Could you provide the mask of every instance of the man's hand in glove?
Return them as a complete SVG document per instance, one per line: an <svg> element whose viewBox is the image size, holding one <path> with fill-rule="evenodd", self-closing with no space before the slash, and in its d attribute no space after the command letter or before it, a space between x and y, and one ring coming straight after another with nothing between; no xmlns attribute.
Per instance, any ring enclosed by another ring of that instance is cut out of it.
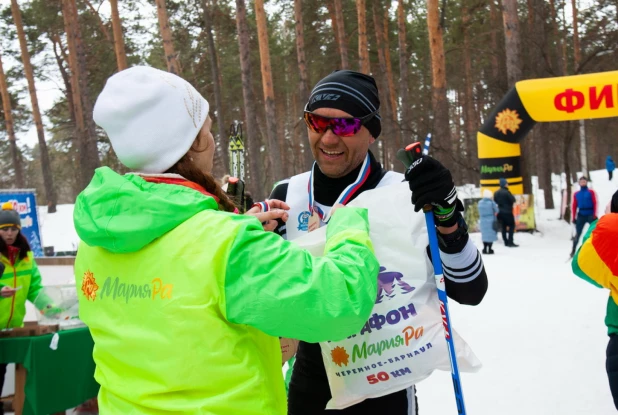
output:
<svg viewBox="0 0 618 415"><path fill-rule="evenodd" d="M412 202L416 212L420 211L426 205L431 205L435 218L436 226L445 227L452 227L457 224L460 215L459 211L463 211L463 204L457 199L457 194L451 174L449 170L436 160L428 156L422 156L412 164L405 174L405 178L409 183L409 187L412 192Z"/></svg>

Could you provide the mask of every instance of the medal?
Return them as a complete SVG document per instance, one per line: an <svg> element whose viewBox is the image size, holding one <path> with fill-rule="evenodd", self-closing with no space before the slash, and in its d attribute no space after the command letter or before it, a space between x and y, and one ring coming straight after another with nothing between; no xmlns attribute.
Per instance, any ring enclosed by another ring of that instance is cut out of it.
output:
<svg viewBox="0 0 618 415"><path fill-rule="evenodd" d="M320 227L322 222L326 224L329 222L332 211L331 209L326 216L323 211L317 206L314 206L314 183L313 181L314 173L317 163L314 161L311 172L308 185L309 201L309 212L312 212L308 224L308 231L310 232ZM340 204L346 205L358 190L365 183L369 176L371 169L369 153L367 154L356 180L348 186L346 188L339 196L333 205Z"/></svg>
<svg viewBox="0 0 618 415"><path fill-rule="evenodd" d="M308 232L311 232L319 228L321 219L317 212L314 209L314 211L310 217L308 223Z"/></svg>

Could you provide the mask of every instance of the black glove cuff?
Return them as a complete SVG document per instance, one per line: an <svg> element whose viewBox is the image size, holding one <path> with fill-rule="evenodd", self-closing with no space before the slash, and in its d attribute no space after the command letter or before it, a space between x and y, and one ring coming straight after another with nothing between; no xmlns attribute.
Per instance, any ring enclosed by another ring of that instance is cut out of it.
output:
<svg viewBox="0 0 618 415"><path fill-rule="evenodd" d="M468 227L460 213L457 211L456 216L457 218L455 223L459 225L455 231L449 234L442 234L438 231L437 233L440 249L443 253L454 254L461 252L464 248L469 240Z"/></svg>

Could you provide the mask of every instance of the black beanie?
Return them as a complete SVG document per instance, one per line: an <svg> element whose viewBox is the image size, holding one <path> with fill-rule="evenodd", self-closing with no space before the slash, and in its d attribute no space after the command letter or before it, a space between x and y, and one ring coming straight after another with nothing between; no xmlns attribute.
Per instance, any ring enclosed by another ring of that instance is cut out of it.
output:
<svg viewBox="0 0 618 415"><path fill-rule="evenodd" d="M313 111L320 108L332 108L341 110L346 112L352 116L361 118L379 110L380 103L377 86L374 78L368 75L349 70L339 70L331 73L317 83L311 93L307 106L307 111ZM364 124L374 138L378 138L381 132L381 119L378 112L377 114Z"/></svg>
<svg viewBox="0 0 618 415"><path fill-rule="evenodd" d="M618 191L617 191L613 194L610 207L610 211L613 213L618 213Z"/></svg>
<svg viewBox="0 0 618 415"><path fill-rule="evenodd" d="M21 230L21 221L18 212L13 209L13 205L9 202L7 202L1 205L0 212L0 228L14 226Z"/></svg>

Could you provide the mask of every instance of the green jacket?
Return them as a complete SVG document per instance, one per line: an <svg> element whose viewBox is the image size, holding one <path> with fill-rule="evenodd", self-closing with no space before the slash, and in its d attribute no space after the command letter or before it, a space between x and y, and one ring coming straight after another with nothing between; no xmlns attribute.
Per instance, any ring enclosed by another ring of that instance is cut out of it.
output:
<svg viewBox="0 0 618 415"><path fill-rule="evenodd" d="M26 300L34 302L42 288L41 276L31 250L27 257L23 259L17 258L13 264L5 255L0 255L0 259L5 268L3 273L0 277L0 287L7 286L14 288L21 287L13 297L8 298L0 297L0 329L9 328L22 327L24 318L26 313Z"/></svg>
<svg viewBox="0 0 618 415"><path fill-rule="evenodd" d="M314 342L342 339L358 331L368 318L376 298L378 265L368 234L367 212L363 209L345 208L335 214L328 228L325 257L317 258L270 232L264 232L256 218L219 211L215 199L190 188L178 185L150 183L136 175L121 176L106 168L99 168L89 185L77 199L73 218L81 241L75 265L76 280L80 302L80 318L90 327L95 343L96 380L101 384L99 403L102 413L151 414L286 414L286 398L281 369L281 354L278 336Z"/></svg>

